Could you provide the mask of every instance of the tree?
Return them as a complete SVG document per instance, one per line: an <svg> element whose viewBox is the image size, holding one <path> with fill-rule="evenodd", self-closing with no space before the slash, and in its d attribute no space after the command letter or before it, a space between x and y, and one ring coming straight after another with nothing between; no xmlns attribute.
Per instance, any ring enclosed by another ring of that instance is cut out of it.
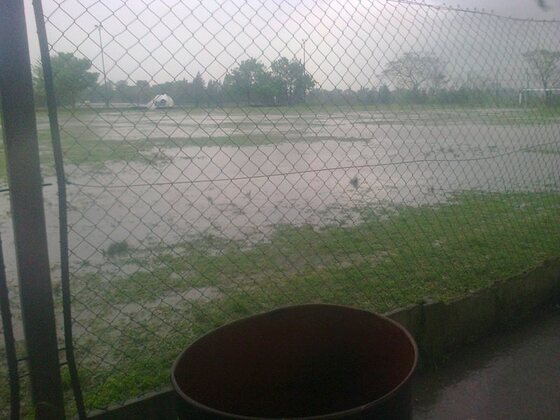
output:
<svg viewBox="0 0 560 420"><path fill-rule="evenodd" d="M367 88L362 86L355 94L358 103L362 105L369 105L377 103L377 98L378 94L375 88Z"/></svg>
<svg viewBox="0 0 560 420"><path fill-rule="evenodd" d="M224 86L232 97L240 96L246 99L247 104L252 104L255 98L257 85L266 77L267 73L265 66L254 58L250 58L241 62L237 68L227 73L224 79Z"/></svg>
<svg viewBox="0 0 560 420"><path fill-rule="evenodd" d="M446 80L443 63L434 55L430 53L411 52L407 52L397 59L389 62L383 71L383 76L387 77L396 87L411 90L413 97L418 97L421 92L425 92L430 89L434 91L438 90L445 84Z"/></svg>
<svg viewBox="0 0 560 420"><path fill-rule="evenodd" d="M137 80L135 85L136 91L136 96L135 100L138 104L147 102L155 96L151 94L151 90L150 83L146 80Z"/></svg>
<svg viewBox="0 0 560 420"><path fill-rule="evenodd" d="M545 49L536 49L524 53L523 56L531 68L534 77L541 85L545 92L546 103L549 104L551 100L551 92L547 90L556 85L560 82L560 51L552 51Z"/></svg>
<svg viewBox="0 0 560 420"><path fill-rule="evenodd" d="M74 106L79 95L85 90L89 88L95 88L97 85L98 73L92 73L88 71L92 65L88 59L75 57L72 53L59 53L51 57L51 62L56 98L59 105L69 105ZM40 63L34 66L33 72L34 74L34 82L36 94L41 97L45 98L45 86L43 76L42 67Z"/></svg>
<svg viewBox="0 0 560 420"><path fill-rule="evenodd" d="M295 88L295 80L293 72L290 71L290 63L288 59L284 57L281 57L271 63L271 68L272 74L279 86L280 94L285 103L290 104L294 94Z"/></svg>
<svg viewBox="0 0 560 420"><path fill-rule="evenodd" d="M391 93L387 85L383 84L385 85L380 86L378 92L379 102L382 104L389 104L391 101Z"/></svg>
<svg viewBox="0 0 560 420"><path fill-rule="evenodd" d="M306 72L303 63L295 58L290 61L286 57L281 57L271 63L271 69L272 75L279 85L283 98L288 105L304 100L306 92L315 86L315 80Z"/></svg>
<svg viewBox="0 0 560 420"><path fill-rule="evenodd" d="M203 99L205 92L205 82L200 73L199 71L196 76L193 80L192 85L193 98L194 106L197 107L200 105L202 99Z"/></svg>
<svg viewBox="0 0 560 420"><path fill-rule="evenodd" d="M222 98L222 83L218 80L209 80L206 89L206 95L208 99L208 104L215 106L221 106L223 101Z"/></svg>
<svg viewBox="0 0 560 420"><path fill-rule="evenodd" d="M112 97L113 102L129 102L133 100L131 97L130 87L127 80L120 80L115 83L115 93Z"/></svg>
<svg viewBox="0 0 560 420"><path fill-rule="evenodd" d="M209 80L206 89L208 100L211 105L218 106L222 105L222 83L218 80Z"/></svg>

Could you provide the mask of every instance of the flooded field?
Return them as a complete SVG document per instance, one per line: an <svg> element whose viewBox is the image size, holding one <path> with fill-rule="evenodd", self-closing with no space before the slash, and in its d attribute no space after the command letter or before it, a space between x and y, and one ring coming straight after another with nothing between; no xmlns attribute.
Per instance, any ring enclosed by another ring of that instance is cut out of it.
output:
<svg viewBox="0 0 560 420"><path fill-rule="evenodd" d="M152 112L131 111L61 115L63 137L67 138L67 149L85 149L85 155L95 155L98 145L114 146L118 141L141 153L126 160L116 158L110 153L95 162L66 160L71 261L76 266L104 264L111 244L126 242L129 247L167 246L210 235L255 243L266 239L277 225L303 225L354 224L360 221L355 209L371 206L417 205L440 202L456 191L539 191L557 187L560 147L557 134L560 123L557 119L542 120L524 110L435 110L408 112L324 112L291 112L287 110L266 114L257 112L229 114L223 112L190 114L184 111ZM56 185L44 188L53 264L58 259ZM0 205L0 223L10 272L13 276L12 240L9 225L9 203L6 198ZM48 132L48 122L43 117L39 123L40 132ZM54 184L53 176L48 176L45 181Z"/></svg>
<svg viewBox="0 0 560 420"><path fill-rule="evenodd" d="M560 153L560 118L537 111L516 109L347 110L306 109L299 111L281 109L189 113L185 110L143 112L131 111L62 113L61 120L67 180L70 254L75 334L79 366L94 377L112 378L138 371L141 389L153 389L153 381L145 375L150 363L134 343L141 337L144 349L168 343L157 361L165 367L186 341L217 324L254 310L299 301L316 301L368 305L386 309L422 298L426 292L451 297L521 268L557 248L554 234L543 242L548 225L557 220ZM59 292L57 192L52 168L46 118L39 117L40 144L46 183L44 190L54 291ZM10 283L16 283L8 194L4 191L0 207L0 224ZM94 407L117 395L126 399L131 393L86 377L83 382ZM407 284L413 266L419 285ZM535 232L515 229L508 233L509 226L523 226ZM456 282L446 280L457 269ZM161 384L166 377L162 367Z"/></svg>

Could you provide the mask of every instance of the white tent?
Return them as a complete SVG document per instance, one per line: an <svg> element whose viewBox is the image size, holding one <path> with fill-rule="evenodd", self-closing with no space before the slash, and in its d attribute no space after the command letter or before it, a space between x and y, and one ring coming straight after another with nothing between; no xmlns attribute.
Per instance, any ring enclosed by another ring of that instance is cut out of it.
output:
<svg viewBox="0 0 560 420"><path fill-rule="evenodd" d="M169 95L165 94L159 94L161 95L156 95L147 105L148 110L149 109L157 109L172 108L174 105L174 101Z"/></svg>

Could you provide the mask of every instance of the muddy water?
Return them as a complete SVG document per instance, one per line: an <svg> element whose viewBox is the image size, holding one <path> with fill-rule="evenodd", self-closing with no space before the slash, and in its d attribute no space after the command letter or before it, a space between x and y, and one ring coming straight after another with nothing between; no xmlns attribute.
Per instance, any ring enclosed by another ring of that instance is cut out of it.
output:
<svg viewBox="0 0 560 420"><path fill-rule="evenodd" d="M137 112L94 114L62 122L66 132L107 140L122 140L131 143L148 138L160 139L153 152L167 157L154 163L124 161L108 162L101 168L85 164L77 166L67 164L71 260L76 267L86 262L95 265L107 262L103 252L114 242L125 241L132 247L167 245L209 234L252 242L266 239L278 224L300 224L360 223L356 207L402 204L417 205L445 200L451 193L462 190L513 191L550 188L558 185L558 165L560 158L558 143L558 124L529 125L484 124L457 113L445 112L401 115L397 114L341 113L296 116L274 115L229 115L224 113L192 115L174 111L167 113L143 113ZM58 257L56 188L51 186L44 189L52 261L55 269ZM14 261L7 194L0 204L0 224L10 278L14 278ZM210 136L267 136L274 140L272 144L248 145L240 147L215 146ZM208 137L208 146L198 147L191 146L177 147L174 138ZM169 143L161 143L161 138L169 138Z"/></svg>

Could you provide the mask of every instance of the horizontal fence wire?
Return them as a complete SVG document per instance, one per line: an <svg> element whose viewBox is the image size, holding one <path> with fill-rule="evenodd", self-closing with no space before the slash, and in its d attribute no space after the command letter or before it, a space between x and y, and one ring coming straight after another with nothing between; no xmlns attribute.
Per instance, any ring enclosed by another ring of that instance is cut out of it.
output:
<svg viewBox="0 0 560 420"><path fill-rule="evenodd" d="M73 345L86 410L103 410L169 385L170 366L183 348L209 330L241 317L283 305L316 302L344 304L382 312L417 302L457 298L558 256L560 251L560 93L560 22L502 17L491 13L406 1L225 0L205 2L77 0L72 2L42 1L56 94L66 181ZM35 73L37 114L45 182L55 182L43 78L38 61ZM57 238L57 197L55 188L44 188L50 236ZM56 294L61 266L53 264ZM51 260L59 258L56 241L52 241Z"/></svg>

